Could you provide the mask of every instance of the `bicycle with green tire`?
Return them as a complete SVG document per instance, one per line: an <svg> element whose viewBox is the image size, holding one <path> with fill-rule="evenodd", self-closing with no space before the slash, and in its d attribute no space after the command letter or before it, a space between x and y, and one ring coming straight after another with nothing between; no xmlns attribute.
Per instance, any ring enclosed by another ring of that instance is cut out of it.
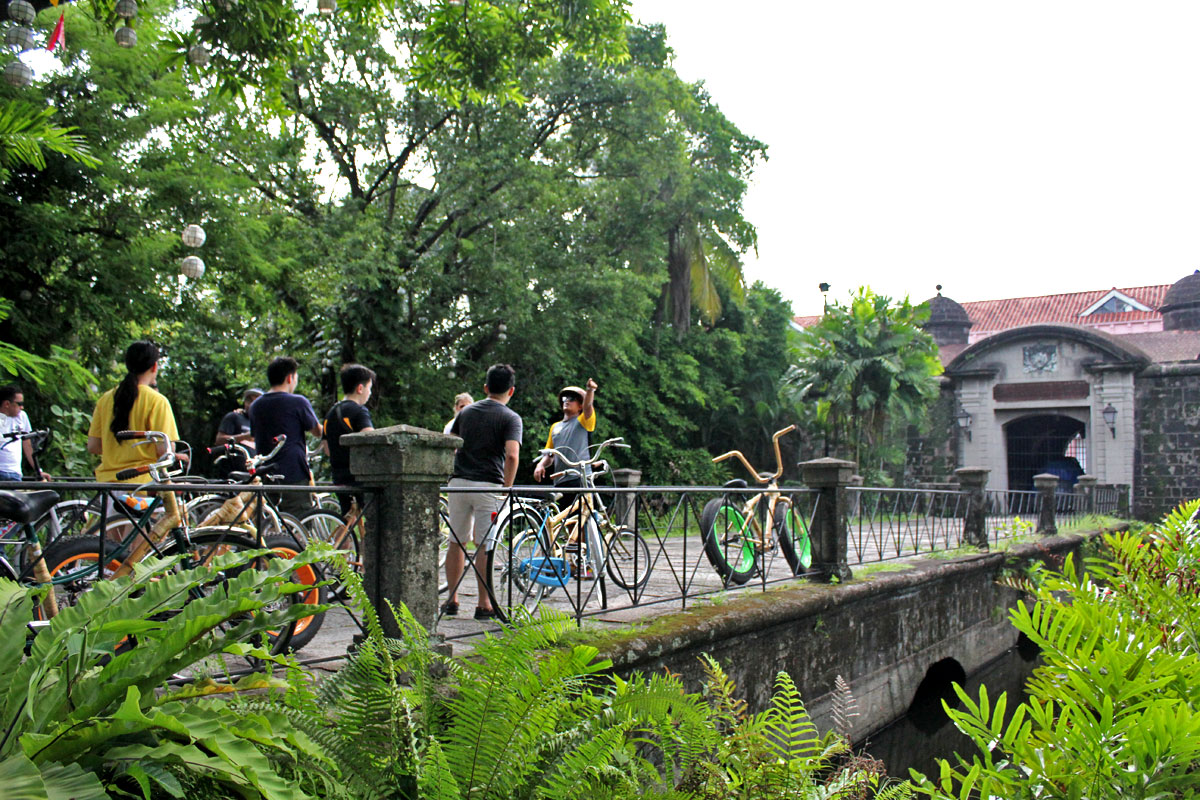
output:
<svg viewBox="0 0 1200 800"><path fill-rule="evenodd" d="M812 564L812 551L807 524L792 502L792 498L779 489L778 480L784 470L778 439L796 429L794 424L775 433L772 438L778 469L773 473L760 473L753 468L740 451L731 451L711 459L715 464L734 457L741 462L759 484L765 485L763 491L745 496L727 495L709 501L703 509L700 521L705 554L716 571L727 584L743 584L767 568L766 563L772 552L781 552L793 575L800 574ZM746 480L736 479L725 484L725 488L748 489Z"/></svg>

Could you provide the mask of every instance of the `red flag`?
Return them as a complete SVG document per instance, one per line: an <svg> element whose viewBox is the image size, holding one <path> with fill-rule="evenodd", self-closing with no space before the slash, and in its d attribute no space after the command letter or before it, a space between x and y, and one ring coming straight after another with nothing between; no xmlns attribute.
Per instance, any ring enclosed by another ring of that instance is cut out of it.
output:
<svg viewBox="0 0 1200 800"><path fill-rule="evenodd" d="M64 38L64 15L60 15L60 19L58 21L46 46L46 50L53 52L56 46L65 45Z"/></svg>

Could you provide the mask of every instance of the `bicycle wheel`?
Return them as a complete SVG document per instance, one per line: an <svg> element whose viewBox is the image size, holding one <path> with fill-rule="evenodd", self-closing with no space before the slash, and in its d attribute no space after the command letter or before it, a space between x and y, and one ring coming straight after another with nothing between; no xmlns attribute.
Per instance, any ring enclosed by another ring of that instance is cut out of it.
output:
<svg viewBox="0 0 1200 800"><path fill-rule="evenodd" d="M609 577L617 587L627 590L638 590L645 586L649 578L651 568L649 547L639 532L623 526L608 540L606 570Z"/></svg>
<svg viewBox="0 0 1200 800"><path fill-rule="evenodd" d="M294 582L314 587L298 596L299 602L311 605L320 605L328 602L328 587L316 585L324 581L324 575L315 565L305 565L297 568L292 574ZM293 651L298 651L312 640L323 624L325 612L321 611L296 621L291 636L290 646ZM288 535L275 535L265 538L265 545L283 558L293 559L299 552L295 538Z"/></svg>
<svg viewBox="0 0 1200 800"><path fill-rule="evenodd" d="M779 505L775 508L773 531L782 552L793 574L799 574L812 565L812 547L807 527L793 506L788 503Z"/></svg>
<svg viewBox="0 0 1200 800"><path fill-rule="evenodd" d="M300 519L300 523L310 540L320 540L342 551L350 567L361 574L362 568L360 545L354 526L348 528L340 515L322 510L310 512Z"/></svg>
<svg viewBox="0 0 1200 800"><path fill-rule="evenodd" d="M511 607L520 605L532 609L537 606L545 592L547 580L559 586L570 578L563 574L564 566L556 566L547 550L540 534L542 519L530 511L518 509L505 519L497 533L495 545L487 554L485 569L487 584L495 603Z"/></svg>
<svg viewBox="0 0 1200 800"><path fill-rule="evenodd" d="M105 555L106 565L102 572L99 566L99 537L94 535L76 535L60 538L44 549L43 554L47 568L53 580L55 595L59 609L75 605L79 596L90 589L96 581L110 578L120 565L120 559L110 556L116 546L106 548ZM33 573L33 564L27 564L22 572L21 581L29 584L36 583ZM39 618L43 617L40 605L37 610Z"/></svg>
<svg viewBox="0 0 1200 800"><path fill-rule="evenodd" d="M757 569L757 554L752 535L751 521L745 518L740 509L721 498L715 498L705 505L700 520L705 554L715 570L724 581L740 585L746 583Z"/></svg>
<svg viewBox="0 0 1200 800"><path fill-rule="evenodd" d="M100 517L98 508L88 500L78 498L61 501L34 523L34 527L43 546L47 545L61 537L81 534L97 523Z"/></svg>
<svg viewBox="0 0 1200 800"><path fill-rule="evenodd" d="M191 532L185 542L170 542L163 550L163 556L173 556L181 553L186 554L180 566L185 569L208 564L217 556L233 552L257 551L262 549L254 540L221 528L202 528ZM248 569L266 569L267 560L276 556L271 553L251 560L246 564L234 570L223 571L215 575L210 582L200 587L198 591L208 593ZM282 653L288 649L296 623L292 622L283 628L269 632L268 637L271 653ZM289 595L267 609L269 611L303 601L301 595Z"/></svg>

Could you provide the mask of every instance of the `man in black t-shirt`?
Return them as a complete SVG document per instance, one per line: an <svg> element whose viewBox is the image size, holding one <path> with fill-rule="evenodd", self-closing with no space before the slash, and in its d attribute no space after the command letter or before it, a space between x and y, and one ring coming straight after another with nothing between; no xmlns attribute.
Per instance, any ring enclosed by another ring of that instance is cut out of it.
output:
<svg viewBox="0 0 1200 800"><path fill-rule="evenodd" d="M251 430L249 410L254 401L265 393L261 389L251 388L245 391L242 397L243 406L228 413L221 419L215 438L215 445L239 444L248 449L252 456L256 450ZM215 468L222 478L232 470L245 469L245 463L240 451L234 449L230 454L219 462Z"/></svg>
<svg viewBox="0 0 1200 800"><path fill-rule="evenodd" d="M349 364L342 367L340 374L340 381L344 394L343 399L332 407L323 420L323 445L329 456L332 478L335 484L355 485L355 480L349 468L349 450L340 443L341 435L373 430L373 422L365 405L370 398L376 377L373 371L359 364ZM343 515L349 514L352 499L358 498L361 507L361 495L338 494L338 498Z"/></svg>
<svg viewBox="0 0 1200 800"><path fill-rule="evenodd" d="M461 410L451 427L451 433L463 438L463 446L456 451L450 487L471 487L492 491L470 492L449 492L448 497L449 523L453 539L446 558L446 576L451 588L449 597L442 607L443 615L456 615L458 610L457 587L464 574L466 557L464 543L473 539L476 545L475 575L478 592L475 619L491 619L498 616L486 591L487 583L480 571L483 552L481 546L494 516L503 506L505 494L496 490L511 487L515 479L523 430L522 418L506 406L513 396L515 372L509 365L494 365L488 370L485 386L486 398Z"/></svg>
<svg viewBox="0 0 1200 800"><path fill-rule="evenodd" d="M278 357L269 364L267 374L271 389L253 403L250 409L250 419L258 453L267 453L274 449L276 436L286 435L286 442L278 456L263 470L270 474L281 474L284 478L283 483L292 485L311 484L311 474L307 461L306 432L321 437L321 425L308 399L294 393L298 382L298 362L290 357ZM299 516L312 507L311 495L297 492L281 493L278 501L281 509Z"/></svg>

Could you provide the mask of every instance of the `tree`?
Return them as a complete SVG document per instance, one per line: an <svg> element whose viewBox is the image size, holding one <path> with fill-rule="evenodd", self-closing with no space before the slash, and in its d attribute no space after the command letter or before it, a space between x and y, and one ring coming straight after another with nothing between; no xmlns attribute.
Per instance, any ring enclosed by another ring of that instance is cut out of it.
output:
<svg viewBox="0 0 1200 800"><path fill-rule="evenodd" d="M801 332L793 363L784 378L784 391L795 404L816 400L813 416L815 423L824 429L832 450L856 461L862 474L873 477L883 473L878 455L889 420L915 421L927 404L938 395L938 376L942 370L933 338L919 327L929 317L926 305L913 306L907 298L897 303L862 286L845 306L837 302L827 307L821 321Z"/></svg>

